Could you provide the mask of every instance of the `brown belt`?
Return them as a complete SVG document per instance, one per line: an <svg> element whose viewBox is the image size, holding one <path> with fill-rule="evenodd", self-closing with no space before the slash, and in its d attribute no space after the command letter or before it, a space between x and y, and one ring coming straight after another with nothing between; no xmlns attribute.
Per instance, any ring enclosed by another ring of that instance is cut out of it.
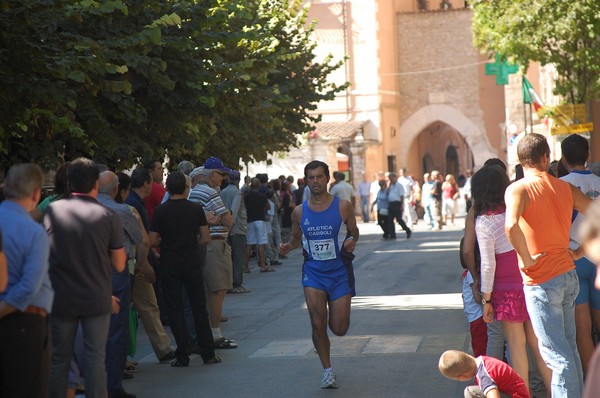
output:
<svg viewBox="0 0 600 398"><path fill-rule="evenodd" d="M226 237L220 236L211 236L211 240L226 240Z"/></svg>
<svg viewBox="0 0 600 398"><path fill-rule="evenodd" d="M22 312L26 313L39 315L45 318L47 317L47 313L46 310L40 307L33 306L29 306Z"/></svg>

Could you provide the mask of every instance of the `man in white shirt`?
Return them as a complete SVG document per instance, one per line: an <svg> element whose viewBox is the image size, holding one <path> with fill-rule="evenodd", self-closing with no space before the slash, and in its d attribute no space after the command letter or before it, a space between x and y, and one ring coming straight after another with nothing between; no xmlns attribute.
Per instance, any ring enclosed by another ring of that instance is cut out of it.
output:
<svg viewBox="0 0 600 398"><path fill-rule="evenodd" d="M398 223L406 233L407 240L411 238L412 233L411 229L407 226L402 217L404 204L403 204L405 192L403 186L398 181L398 175L393 172L389 174L390 184L388 197L389 203L389 217L388 224L390 229L389 234L389 239L396 239L396 235L394 219L396 219Z"/></svg>
<svg viewBox="0 0 600 398"><path fill-rule="evenodd" d="M337 197L347 200L355 207L355 191L351 184L345 181L345 174L341 172L334 172L334 178L336 182L330 189L330 194Z"/></svg>
<svg viewBox="0 0 600 398"><path fill-rule="evenodd" d="M361 210L363 217L363 221L367 224L370 220L370 214L371 192L371 183L368 179L367 173L363 173L363 180L359 183L358 192L359 190Z"/></svg>
<svg viewBox="0 0 600 398"><path fill-rule="evenodd" d="M404 202L403 218L407 223L409 225L413 225L413 223L416 223L416 218L417 217L413 218L412 204L413 198L413 193L414 181L411 177L406 174L406 169L399 169L398 183L401 184L404 190ZM416 216L416 213L413 215Z"/></svg>

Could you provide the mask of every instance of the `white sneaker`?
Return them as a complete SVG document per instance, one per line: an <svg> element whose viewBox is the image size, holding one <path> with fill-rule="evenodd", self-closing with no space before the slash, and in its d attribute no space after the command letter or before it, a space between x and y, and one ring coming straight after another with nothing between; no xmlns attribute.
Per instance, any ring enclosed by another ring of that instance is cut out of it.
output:
<svg viewBox="0 0 600 398"><path fill-rule="evenodd" d="M337 389L338 385L336 381L336 375L334 371L330 370L329 371L325 371L321 383L321 388L324 389Z"/></svg>

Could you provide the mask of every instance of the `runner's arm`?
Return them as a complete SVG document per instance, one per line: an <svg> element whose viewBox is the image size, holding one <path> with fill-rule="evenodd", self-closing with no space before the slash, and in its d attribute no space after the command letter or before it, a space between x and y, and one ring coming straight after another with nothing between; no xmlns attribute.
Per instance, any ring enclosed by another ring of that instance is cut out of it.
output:
<svg viewBox="0 0 600 398"><path fill-rule="evenodd" d="M349 236L346 239L343 244L347 251L352 252L354 251L356 243L359 238L359 230L356 223L356 219L354 213L354 208L350 202L346 201L340 201L341 205L341 214L342 218L346 225L347 231Z"/></svg>
<svg viewBox="0 0 600 398"><path fill-rule="evenodd" d="M281 255L284 255L300 246L300 244L302 237L302 232L300 228L300 222L302 210L302 205L298 205L293 209L291 217L292 221L291 232L290 238L288 242L282 243L279 247L279 251Z"/></svg>

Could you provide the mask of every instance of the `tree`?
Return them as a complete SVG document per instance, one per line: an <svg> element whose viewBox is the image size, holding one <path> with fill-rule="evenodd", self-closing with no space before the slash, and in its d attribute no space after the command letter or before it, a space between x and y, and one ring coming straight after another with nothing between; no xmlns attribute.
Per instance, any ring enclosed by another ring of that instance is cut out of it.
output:
<svg viewBox="0 0 600 398"><path fill-rule="evenodd" d="M319 101L330 99L343 88L327 83L327 76L343 63L327 60L323 63L314 62L314 44L310 39L311 27L305 27L306 13L299 0L206 0L202 1L134 0L78 1L27 0L1 2L0 10L0 76L4 84L0 87L0 169L18 161L35 161L52 168L60 161L85 156L119 168L130 166L141 158L159 157L166 153L171 157L202 160L211 155L221 156L232 166L242 160L264 160L270 153L287 149L295 144L298 135L311 129L318 118L309 115Z"/></svg>
<svg viewBox="0 0 600 398"><path fill-rule="evenodd" d="M600 3L596 0L535 0L476 0L471 2L474 10L473 29L475 46L489 53L498 53L511 58L526 69L530 61L555 65L559 76L556 86L556 94L566 97L572 104L600 98Z"/></svg>

